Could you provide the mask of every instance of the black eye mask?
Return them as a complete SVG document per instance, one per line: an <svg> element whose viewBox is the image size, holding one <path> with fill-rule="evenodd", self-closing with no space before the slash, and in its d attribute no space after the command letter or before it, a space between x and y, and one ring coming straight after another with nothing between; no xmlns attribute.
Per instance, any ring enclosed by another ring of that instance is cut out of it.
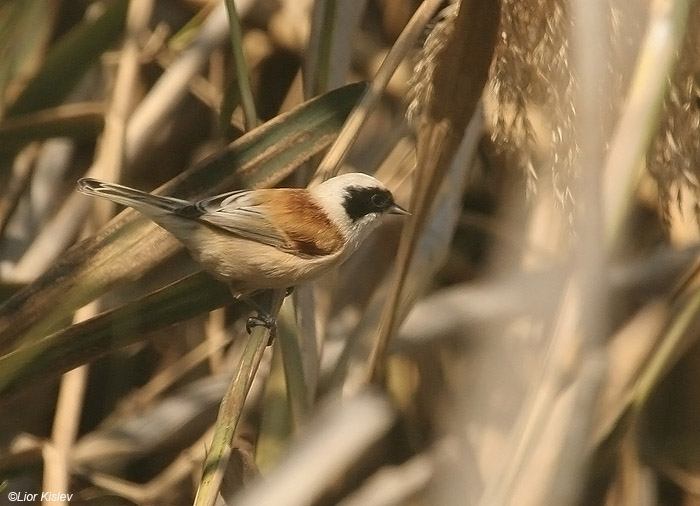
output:
<svg viewBox="0 0 700 506"><path fill-rule="evenodd" d="M394 200L390 191L382 188L374 187L351 187L347 189L343 205L348 215L352 221L356 221L371 213L382 214L394 206Z"/></svg>

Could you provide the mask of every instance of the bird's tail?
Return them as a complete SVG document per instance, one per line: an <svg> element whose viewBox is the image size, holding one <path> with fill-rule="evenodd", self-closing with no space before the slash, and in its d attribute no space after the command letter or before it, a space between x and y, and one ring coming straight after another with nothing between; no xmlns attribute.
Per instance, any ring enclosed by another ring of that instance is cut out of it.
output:
<svg viewBox="0 0 700 506"><path fill-rule="evenodd" d="M184 209L193 205L185 200L169 197L155 195L121 185L105 182L92 178L82 178L78 180L77 190L87 195L102 197L110 200L138 210L147 215L167 213L179 214Z"/></svg>

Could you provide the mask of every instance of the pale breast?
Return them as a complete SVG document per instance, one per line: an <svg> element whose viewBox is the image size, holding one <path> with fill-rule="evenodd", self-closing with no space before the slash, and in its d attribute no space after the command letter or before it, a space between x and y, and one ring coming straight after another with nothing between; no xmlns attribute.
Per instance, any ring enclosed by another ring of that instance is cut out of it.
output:
<svg viewBox="0 0 700 506"><path fill-rule="evenodd" d="M339 263L341 257L342 249L330 255L300 257L279 250L273 247L242 239L210 229L205 229L198 234L201 247L193 254L198 262L217 278L230 284L238 292L245 293L265 289L282 289L312 280Z"/></svg>

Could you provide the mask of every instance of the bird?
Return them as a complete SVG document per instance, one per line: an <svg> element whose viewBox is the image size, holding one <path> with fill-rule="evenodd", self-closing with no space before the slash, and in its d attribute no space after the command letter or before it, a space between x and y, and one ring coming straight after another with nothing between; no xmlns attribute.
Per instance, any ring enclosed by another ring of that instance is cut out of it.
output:
<svg viewBox="0 0 700 506"><path fill-rule="evenodd" d="M249 297L262 290L287 289L312 280L344 262L359 246L386 215L411 215L408 211L396 203L392 194L382 182L370 175L356 172L339 175L311 188L279 188L238 190L194 201L152 194L125 186L87 177L78 180L77 189L83 194L101 197L132 208L144 215L178 239L197 262L215 278L227 283L234 298L245 301L259 314L248 319L246 327L250 333L252 327L259 325L274 329L275 320Z"/></svg>

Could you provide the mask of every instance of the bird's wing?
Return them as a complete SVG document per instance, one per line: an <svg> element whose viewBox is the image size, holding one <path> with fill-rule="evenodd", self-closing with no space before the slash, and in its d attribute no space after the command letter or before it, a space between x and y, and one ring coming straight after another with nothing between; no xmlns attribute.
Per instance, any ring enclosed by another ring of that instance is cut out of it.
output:
<svg viewBox="0 0 700 506"><path fill-rule="evenodd" d="M265 244L290 253L297 253L295 246L287 235L268 219L269 214L265 209L260 193L275 190L241 190L215 196L198 201L194 206L201 214L192 217L233 234L241 238Z"/></svg>

